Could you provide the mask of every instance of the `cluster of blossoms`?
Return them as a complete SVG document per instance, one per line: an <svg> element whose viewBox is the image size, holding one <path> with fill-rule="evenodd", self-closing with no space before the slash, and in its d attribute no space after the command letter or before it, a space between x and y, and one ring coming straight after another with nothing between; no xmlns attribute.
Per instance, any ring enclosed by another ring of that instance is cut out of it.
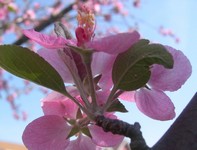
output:
<svg viewBox="0 0 197 150"><path fill-rule="evenodd" d="M159 120L167 120L175 118L174 106L169 97L163 91L174 91L180 88L191 74L191 66L188 60L181 51L176 50L170 47L164 46L174 59L174 64L173 69L167 69L160 65L151 65L151 77L146 85L135 91L126 91L114 88L112 77L112 68L117 56L127 50L140 40L140 36L137 31L112 35L97 39L94 35L95 25L95 20L91 10L84 6L82 6L79 11L77 19L79 23L75 31L76 39L73 39L64 26L60 23L55 23L55 32L57 36L47 35L37 32L32 29L23 31L24 34L32 40L44 47L36 52L53 66L60 75L65 83L66 89L68 93L67 97L54 91L42 100L42 108L45 115L30 123L26 128L23 134L23 139L24 143L29 150L65 150L85 150L100 149L100 147L113 147L119 145L122 141L124 137L119 135L114 135L108 132L104 132L102 128L96 125L95 120L95 116L102 115L108 118L117 118L114 112L108 111L108 108L118 99L135 102L140 111L151 118Z"/></svg>
<svg viewBox="0 0 197 150"><path fill-rule="evenodd" d="M72 10L78 9L82 3L84 3L90 6L101 20L107 22L107 23L112 22L116 15L123 17L130 15L134 12L129 11L125 5L128 5L128 2L120 0L90 0L86 1L80 0L76 0L66 4L69 4L65 6L64 0L52 0L47 6L45 2L44 4L35 1L27 0L18 1L10 0L0 0L0 43L7 43L7 36L14 35L12 39L17 40L14 42L13 40L12 42L19 45L24 42L20 43L23 38L22 34L21 29L25 27L28 28L34 27L39 28L43 25L44 22L48 22L52 18L61 14L65 13L63 17L59 18L69 29L73 29L74 27L71 21L72 19L72 13L71 15ZM21 89L17 86L13 86L12 90L13 89L17 89L14 92L10 90L12 86L10 80L3 80L2 81L0 77L0 84L5 83L10 87L6 89L2 88L1 93L10 94L7 96L14 95L19 95L23 94ZM162 35L169 36L173 38L178 42L179 40L171 31L159 30ZM106 27L106 31L100 30L100 34L103 34L103 32L111 32L115 33L119 32L118 26L110 27L110 28ZM139 0L133 0L133 4L129 2L130 6L136 7L140 7L141 1ZM29 48L34 49L36 43L32 42L28 42L27 44ZM35 90L34 86L29 84L29 87L26 87L26 84L23 84L25 88L23 89L31 89L27 91ZM72 4L72 9L68 12L63 11L70 7ZM12 105L19 105L13 98ZM19 115L18 110L14 109L15 116ZM132 21L138 22L138 20L134 20ZM5 73L2 77L5 78ZM20 91L20 94L16 91ZM15 96L16 100L18 96ZM42 88L40 91L42 92ZM91 37L90 35L87 36ZM1 86L2 87L6 86Z"/></svg>

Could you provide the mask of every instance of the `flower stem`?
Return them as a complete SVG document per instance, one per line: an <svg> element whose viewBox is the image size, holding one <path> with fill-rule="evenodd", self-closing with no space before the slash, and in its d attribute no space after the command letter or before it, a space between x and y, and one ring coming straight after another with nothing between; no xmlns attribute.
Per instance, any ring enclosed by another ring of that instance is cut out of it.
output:
<svg viewBox="0 0 197 150"><path fill-rule="evenodd" d="M103 112L105 112L111 104L114 98L114 96L117 90L118 89L114 86L111 91L106 103L103 108Z"/></svg>
<svg viewBox="0 0 197 150"><path fill-rule="evenodd" d="M78 76L76 72L75 71L75 67L76 69L75 62L74 64L73 59L72 59L68 58L73 56L69 55L71 56L67 56L64 52L64 51L59 50L58 53L60 57L63 61L65 65L66 65L70 72L73 78L74 82L75 83L78 90L82 99L88 109L90 106L90 104L86 96L81 80ZM69 65L67 61L69 59L70 59L71 62L69 62ZM67 51L68 53L70 52L68 51Z"/></svg>
<svg viewBox="0 0 197 150"><path fill-rule="evenodd" d="M64 96L66 96L72 100L73 102L77 104L80 109L85 113L86 113L87 116L91 118L93 118L90 116L92 116L87 109L82 106L75 98L68 93Z"/></svg>
<svg viewBox="0 0 197 150"><path fill-rule="evenodd" d="M82 55L83 59L87 74L88 80L89 85L90 93L92 100L93 108L97 107L96 95L94 81L92 73L91 65L91 61L92 53L87 53L89 54Z"/></svg>
<svg viewBox="0 0 197 150"><path fill-rule="evenodd" d="M77 88L79 91L81 97L87 108L90 108L90 102L88 100L84 91L84 88L83 88L81 80L75 80L75 85L76 83Z"/></svg>

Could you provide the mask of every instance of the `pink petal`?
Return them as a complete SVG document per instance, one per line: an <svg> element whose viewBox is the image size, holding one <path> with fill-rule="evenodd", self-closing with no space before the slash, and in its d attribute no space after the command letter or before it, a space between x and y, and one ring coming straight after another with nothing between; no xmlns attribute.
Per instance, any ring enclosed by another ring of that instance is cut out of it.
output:
<svg viewBox="0 0 197 150"><path fill-rule="evenodd" d="M110 112L105 112L104 115L106 118L114 119L118 119L118 118L115 114L114 116L115 112L112 112L108 113Z"/></svg>
<svg viewBox="0 0 197 150"><path fill-rule="evenodd" d="M27 30L23 30L23 34L32 40L36 42L46 48L55 49L60 48L64 48L66 44L70 44L70 41L65 39L66 38L49 35L46 35L39 32L37 32L33 29L29 29Z"/></svg>
<svg viewBox="0 0 197 150"><path fill-rule="evenodd" d="M67 67L63 61L60 57L58 53L58 51L50 49L40 49L37 53L42 57L49 63L53 66L60 75L64 81L64 82L69 83L73 83L73 79L71 74Z"/></svg>
<svg viewBox="0 0 197 150"><path fill-rule="evenodd" d="M98 52L100 53L94 53L93 56L91 65L93 74L95 74L93 75L102 74L106 72L110 72L112 70L113 64L116 58L116 55L112 55L102 52Z"/></svg>
<svg viewBox="0 0 197 150"><path fill-rule="evenodd" d="M99 87L103 90L105 91L111 89L113 85L112 77L111 70L110 73L104 74L101 78L99 82Z"/></svg>
<svg viewBox="0 0 197 150"><path fill-rule="evenodd" d="M86 46L94 50L98 51L102 51L106 53L113 54L118 54L127 50L136 42L138 41L140 36L138 32L136 31L133 32L121 33L114 35L109 36L94 40L86 44Z"/></svg>
<svg viewBox="0 0 197 150"><path fill-rule="evenodd" d="M116 58L116 55L112 55L102 52L98 52L100 53L94 53L93 55L92 64L91 64L93 75L97 75L101 74L102 75L100 81L99 80L99 85L103 90L107 89L106 90L111 88L113 84L112 79L112 70L113 64Z"/></svg>
<svg viewBox="0 0 197 150"><path fill-rule="evenodd" d="M110 92L109 88L108 90L104 90L100 91L101 90L97 91L96 90L97 104L102 107L104 104L105 106L106 101L107 103L107 99L109 96Z"/></svg>
<svg viewBox="0 0 197 150"><path fill-rule="evenodd" d="M119 96L120 99L131 102L135 102L134 95L135 95L135 91L128 91L130 92L125 92Z"/></svg>
<svg viewBox="0 0 197 150"><path fill-rule="evenodd" d="M68 150L96 150L96 146L89 137L85 136L84 136L80 134L78 138L75 140L70 142L67 148L65 149Z"/></svg>
<svg viewBox="0 0 197 150"><path fill-rule="evenodd" d="M95 125L93 125L89 127L90 132L92 136L92 140L96 145L104 147L111 147L116 146L120 144L124 138L124 137L119 135L115 135L109 132L104 132L102 128Z"/></svg>
<svg viewBox="0 0 197 150"><path fill-rule="evenodd" d="M61 117L53 115L49 116L44 116L37 119L32 122L26 127L22 137L24 143L28 150L53 150L57 149L58 150L62 150L66 149L67 145L69 144L69 140L66 139L71 129L66 123L64 119Z"/></svg>
<svg viewBox="0 0 197 150"><path fill-rule="evenodd" d="M75 118L78 110L78 108L76 104L74 102L63 95L57 92L53 92L50 94L42 100L42 108L44 112L45 115L56 115L69 118Z"/></svg>
<svg viewBox="0 0 197 150"><path fill-rule="evenodd" d="M97 100L97 104L100 106L106 105L105 104L110 93L110 91L109 90L105 91L101 90L103 91L96 91Z"/></svg>
<svg viewBox="0 0 197 150"><path fill-rule="evenodd" d="M170 47L166 47L171 54L172 54L174 61L174 65L173 69L165 69L163 66L159 65L154 65L151 71L151 77L149 81L149 83L152 87L165 91L174 91L179 89L186 81L190 76L192 71L192 68L190 63L186 56L180 51L178 50L176 50Z"/></svg>
<svg viewBox="0 0 197 150"><path fill-rule="evenodd" d="M173 119L175 117L174 106L170 99L166 94L161 91L156 90L154 89L150 90L146 89L140 89L140 90L136 92L135 96L136 104L139 110L143 113L151 118L158 120L163 120L161 121Z"/></svg>

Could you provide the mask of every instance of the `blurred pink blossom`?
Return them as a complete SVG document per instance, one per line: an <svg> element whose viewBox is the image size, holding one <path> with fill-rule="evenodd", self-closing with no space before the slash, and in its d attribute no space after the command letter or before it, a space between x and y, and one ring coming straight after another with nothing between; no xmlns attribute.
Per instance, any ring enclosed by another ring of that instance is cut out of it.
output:
<svg viewBox="0 0 197 150"><path fill-rule="evenodd" d="M5 20L8 16L9 11L8 10L6 6L2 6L4 7L0 8L0 20Z"/></svg>

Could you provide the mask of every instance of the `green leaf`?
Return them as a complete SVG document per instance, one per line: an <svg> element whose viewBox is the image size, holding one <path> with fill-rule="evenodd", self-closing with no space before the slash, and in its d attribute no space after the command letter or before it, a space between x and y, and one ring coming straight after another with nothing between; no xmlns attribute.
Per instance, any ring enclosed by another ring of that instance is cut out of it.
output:
<svg viewBox="0 0 197 150"><path fill-rule="evenodd" d="M14 45L1 45L0 48L0 66L4 69L13 74L17 76L33 82L35 83L51 89L66 95L67 93L65 88L64 83L61 77L58 73L50 64L37 54L29 49Z"/></svg>
<svg viewBox="0 0 197 150"><path fill-rule="evenodd" d="M128 111L122 103L117 99L115 100L114 101L107 110L107 112L128 112Z"/></svg>
<svg viewBox="0 0 197 150"><path fill-rule="evenodd" d="M88 127L85 127L81 129L82 133L86 135L91 138L92 138L91 134Z"/></svg>
<svg viewBox="0 0 197 150"><path fill-rule="evenodd" d="M154 64L160 64L164 66L166 68L173 68L173 59L171 55L166 49L165 47L160 44L147 44L150 42L147 40L141 39L143 40L141 40L135 44L125 52L118 55L115 61L112 72L112 77L114 85L116 88L121 89L126 91L130 91L135 90L143 86L147 83L149 79L151 74L150 70L150 66Z"/></svg>
<svg viewBox="0 0 197 150"><path fill-rule="evenodd" d="M67 137L67 139L68 139L73 136L77 134L79 131L80 133L80 130L78 126L74 126L71 130Z"/></svg>

